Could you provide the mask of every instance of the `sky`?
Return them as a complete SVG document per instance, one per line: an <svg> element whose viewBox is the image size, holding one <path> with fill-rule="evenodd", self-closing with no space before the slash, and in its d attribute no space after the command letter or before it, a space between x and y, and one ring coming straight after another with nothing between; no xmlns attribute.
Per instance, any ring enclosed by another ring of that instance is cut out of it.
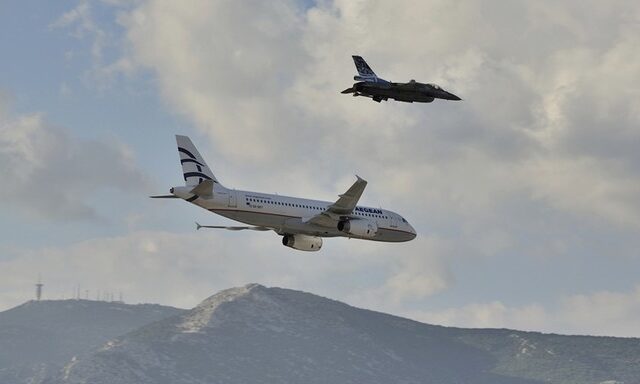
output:
<svg viewBox="0 0 640 384"><path fill-rule="evenodd" d="M0 239L0 311L33 298L38 275L44 283L44 299L72 298L76 290L93 299L110 292L130 303L150 302L189 308L219 290L252 282L307 291L362 307L438 324L468 327L504 327L547 332L640 337L640 38L640 4L632 1L316 1L200 1L120 0L43 2L10 0L0 4ZM393 244L327 238L320 253L305 253L286 248L274 232L195 232L194 223L229 226L232 222L180 201L147 199L183 182L173 135L189 134L220 181L229 187L332 201L352 184L357 173L369 182L360 203L401 212L419 233L413 242ZM430 104L380 103L339 93L353 84L352 54L362 55L377 74L387 80L433 82L463 98L461 102L437 101Z"/></svg>

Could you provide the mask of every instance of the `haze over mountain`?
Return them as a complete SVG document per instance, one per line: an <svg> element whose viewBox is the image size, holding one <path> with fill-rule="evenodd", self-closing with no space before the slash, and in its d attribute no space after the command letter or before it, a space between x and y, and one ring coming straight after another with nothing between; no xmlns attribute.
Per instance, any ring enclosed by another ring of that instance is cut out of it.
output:
<svg viewBox="0 0 640 384"><path fill-rule="evenodd" d="M31 301L9 310L0 313L0 384L37 383L54 373L75 356L89 351L116 337L124 334L141 326L182 312L183 310L171 307L150 304L130 305L121 303L83 300L63 300L59 301Z"/></svg>
<svg viewBox="0 0 640 384"><path fill-rule="evenodd" d="M458 383L477 384L500 383L520 384L551 383L589 384L621 382L627 384L640 383L640 340L602 337L564 336L498 329L463 329L429 325L385 314L352 307L343 303L302 292L252 284L227 290L212 296L193 309L142 327L114 340L72 361L51 381L58 384L85 383L352 383Z"/></svg>

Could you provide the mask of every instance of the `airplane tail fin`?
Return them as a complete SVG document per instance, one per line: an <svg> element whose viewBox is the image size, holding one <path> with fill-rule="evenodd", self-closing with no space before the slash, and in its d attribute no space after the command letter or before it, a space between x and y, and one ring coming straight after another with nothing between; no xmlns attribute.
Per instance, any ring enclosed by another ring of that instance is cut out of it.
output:
<svg viewBox="0 0 640 384"><path fill-rule="evenodd" d="M219 183L218 181L188 136L176 135L176 140L184 177L185 183L188 186L197 186L205 180L210 180L214 183Z"/></svg>
<svg viewBox="0 0 640 384"><path fill-rule="evenodd" d="M353 55L352 57L357 70L359 76L356 77L356 80L363 80L365 81L370 80L374 80L378 78L377 76L366 62L361 56Z"/></svg>

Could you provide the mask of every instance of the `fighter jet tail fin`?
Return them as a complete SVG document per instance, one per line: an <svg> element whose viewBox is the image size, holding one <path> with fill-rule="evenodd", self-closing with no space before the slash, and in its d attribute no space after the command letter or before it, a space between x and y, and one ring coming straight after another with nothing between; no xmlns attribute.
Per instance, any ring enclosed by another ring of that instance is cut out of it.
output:
<svg viewBox="0 0 640 384"><path fill-rule="evenodd" d="M353 55L352 57L355 65L359 75L355 77L356 80L371 81L375 81L379 78L377 76L366 62L361 56Z"/></svg>

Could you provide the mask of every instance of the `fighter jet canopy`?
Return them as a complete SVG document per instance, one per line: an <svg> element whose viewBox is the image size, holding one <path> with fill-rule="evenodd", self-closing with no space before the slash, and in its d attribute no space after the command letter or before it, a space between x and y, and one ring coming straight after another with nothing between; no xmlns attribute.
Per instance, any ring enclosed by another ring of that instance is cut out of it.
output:
<svg viewBox="0 0 640 384"><path fill-rule="evenodd" d="M428 83L428 85L438 90L441 90L442 88L436 84L430 83Z"/></svg>

